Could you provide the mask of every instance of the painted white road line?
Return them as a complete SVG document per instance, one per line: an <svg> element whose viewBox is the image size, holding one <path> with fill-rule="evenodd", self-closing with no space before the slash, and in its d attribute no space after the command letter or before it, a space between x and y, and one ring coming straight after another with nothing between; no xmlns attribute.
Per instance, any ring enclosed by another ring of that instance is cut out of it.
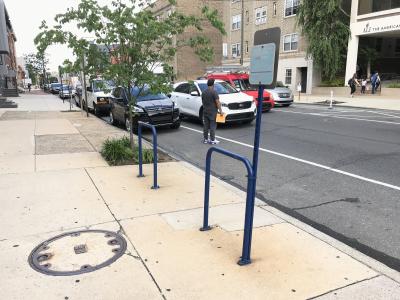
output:
<svg viewBox="0 0 400 300"><path fill-rule="evenodd" d="M382 186L399 191L400 191L400 186L390 184L369 178L365 177L359 175L344 171L320 164L299 158L281 153L263 148L260 147L260 151L278 156L282 157L299 162L316 167L354 178L367 182ZM253 145L248 144L244 143L220 136L217 136L218 139L227 141L236 144L249 148L254 148ZM181 125L181 129L182 128L198 133L203 134L203 131L199 130L189 127Z"/></svg>
<svg viewBox="0 0 400 300"><path fill-rule="evenodd" d="M395 122L378 120L374 120L355 118L338 116L334 115L328 115L320 113L307 113L301 112L287 111L276 109L274 111L286 113L298 114L316 116L325 117L343 119L354 120L361 121L377 123L390 124L396 125L400 125L400 122Z"/></svg>
<svg viewBox="0 0 400 300"><path fill-rule="evenodd" d="M400 120L400 116L390 114L378 112L376 111L367 111L370 113L376 114L389 117L394 118L399 118Z"/></svg>

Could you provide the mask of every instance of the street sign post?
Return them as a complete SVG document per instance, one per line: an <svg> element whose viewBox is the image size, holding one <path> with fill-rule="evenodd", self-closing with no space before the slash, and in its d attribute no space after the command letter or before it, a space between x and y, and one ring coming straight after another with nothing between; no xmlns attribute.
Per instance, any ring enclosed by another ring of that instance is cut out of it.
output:
<svg viewBox="0 0 400 300"><path fill-rule="evenodd" d="M254 144L253 163L251 164L249 160L242 156L217 147L212 147L208 150L206 160L206 174L204 200L204 208L203 225L199 230L204 231L212 230L208 223L209 208L210 181L211 171L211 157L212 153L216 152L222 155L230 157L244 163L247 169L248 175L247 195L246 202L242 254L238 264L242 266L251 263L250 252L251 254L251 247L256 187L258 160L260 140L260 132L262 116L262 109L264 90L265 87L274 88L276 84L277 70L280 42L280 28L273 28L256 32L255 37L255 45L252 52L251 63L250 83L259 86L258 103Z"/></svg>
<svg viewBox="0 0 400 300"><path fill-rule="evenodd" d="M260 144L260 133L262 117L262 106L264 95L264 90L266 87L272 89L276 87L277 71L279 57L280 37L281 33L280 28L272 28L255 32L253 50L251 55L250 76L250 83L258 86L258 102L255 131L252 166L254 179L251 187L252 191L250 191L251 198L246 206L245 216L246 215L244 232L243 249L244 256L239 262L240 266L251 263L250 257L254 211L254 207L256 192L259 150Z"/></svg>

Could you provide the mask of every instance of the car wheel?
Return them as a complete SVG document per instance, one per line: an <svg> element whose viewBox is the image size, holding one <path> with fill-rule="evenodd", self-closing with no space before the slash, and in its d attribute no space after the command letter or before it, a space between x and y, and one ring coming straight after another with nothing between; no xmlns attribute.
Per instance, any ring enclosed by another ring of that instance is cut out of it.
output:
<svg viewBox="0 0 400 300"><path fill-rule="evenodd" d="M170 126L172 129L178 129L180 127L181 123L180 119L179 121L175 122L174 124Z"/></svg>
<svg viewBox="0 0 400 300"><path fill-rule="evenodd" d="M115 119L112 111L111 110L109 114L110 124L115 125L117 124L115 123L117 123Z"/></svg>
<svg viewBox="0 0 400 300"><path fill-rule="evenodd" d="M204 118L203 113L203 108L201 108L199 114L199 120L202 126L203 124L204 126L204 121L203 116Z"/></svg>
<svg viewBox="0 0 400 300"><path fill-rule="evenodd" d="M94 114L95 116L99 116L99 111L96 104L94 102L93 104L93 108Z"/></svg>

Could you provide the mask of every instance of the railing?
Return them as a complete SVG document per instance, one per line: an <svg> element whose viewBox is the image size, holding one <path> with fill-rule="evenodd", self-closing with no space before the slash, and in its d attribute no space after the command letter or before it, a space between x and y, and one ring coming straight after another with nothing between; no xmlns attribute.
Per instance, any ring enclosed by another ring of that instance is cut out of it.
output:
<svg viewBox="0 0 400 300"><path fill-rule="evenodd" d="M142 134L142 127L146 127L151 129L152 130L153 140L153 184L152 189L158 189L159 187L157 181L157 163L158 159L157 150L158 147L157 142L157 134L155 126L154 126L150 124L139 121L138 124L138 136L139 164L139 173L138 177L144 177L143 171L143 167Z"/></svg>
<svg viewBox="0 0 400 300"><path fill-rule="evenodd" d="M211 162L212 154L216 152L221 154L243 162L247 170L248 175L247 186L246 208L245 215L244 234L243 241L242 254L241 258L238 263L240 265L246 265L251 263L250 255L251 249L252 229L253 225L254 209L254 204L255 198L253 194L254 190L255 178L253 174L253 169L250 162L247 158L220 148L213 147L208 150L206 160L206 172L205 185L204 208L204 213L203 226L199 231L205 231L213 229L209 225L209 202L210 186L211 166Z"/></svg>

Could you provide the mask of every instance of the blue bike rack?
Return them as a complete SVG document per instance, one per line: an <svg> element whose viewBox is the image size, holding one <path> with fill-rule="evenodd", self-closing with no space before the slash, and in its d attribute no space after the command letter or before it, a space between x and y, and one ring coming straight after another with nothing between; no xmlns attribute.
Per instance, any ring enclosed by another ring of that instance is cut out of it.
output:
<svg viewBox="0 0 400 300"><path fill-rule="evenodd" d="M156 127L153 125L139 121L138 124L138 136L139 164L139 173L138 177L144 177L143 170L143 166L142 135L142 128L145 127L149 128L152 130L153 142L153 184L152 189L158 189L159 187L157 181L157 163L158 159L157 150L158 146L157 141L157 136Z"/></svg>
<svg viewBox="0 0 400 300"><path fill-rule="evenodd" d="M255 197L252 195L255 178L253 175L253 170L250 162L247 158L217 147L213 147L208 150L206 160L206 174L205 185L204 208L204 213L203 226L199 231L205 231L213 229L209 225L208 221L209 209L210 180L211 166L211 162L212 154L215 152L219 153L237 160L243 162L247 170L248 175L247 188L246 206L245 217L244 234L243 241L242 256L238 264L243 265L249 264L251 262L250 257L251 247L252 229L254 210L254 201Z"/></svg>
<svg viewBox="0 0 400 300"><path fill-rule="evenodd" d="M238 263L241 266L246 265L251 263L250 252L251 254L251 246L253 225L255 200L259 150L262 113L262 104L263 100L264 86L260 85L258 92L258 101L255 136L254 142L253 163L251 164L249 160L242 156L220 148L212 147L208 150L206 158L206 174L205 183L204 206L204 211L203 226L199 231L207 231L212 229L209 225L209 200L210 186L211 164L212 153L216 152L221 154L243 162L247 170L248 176L245 216L244 233L243 240L242 255Z"/></svg>

